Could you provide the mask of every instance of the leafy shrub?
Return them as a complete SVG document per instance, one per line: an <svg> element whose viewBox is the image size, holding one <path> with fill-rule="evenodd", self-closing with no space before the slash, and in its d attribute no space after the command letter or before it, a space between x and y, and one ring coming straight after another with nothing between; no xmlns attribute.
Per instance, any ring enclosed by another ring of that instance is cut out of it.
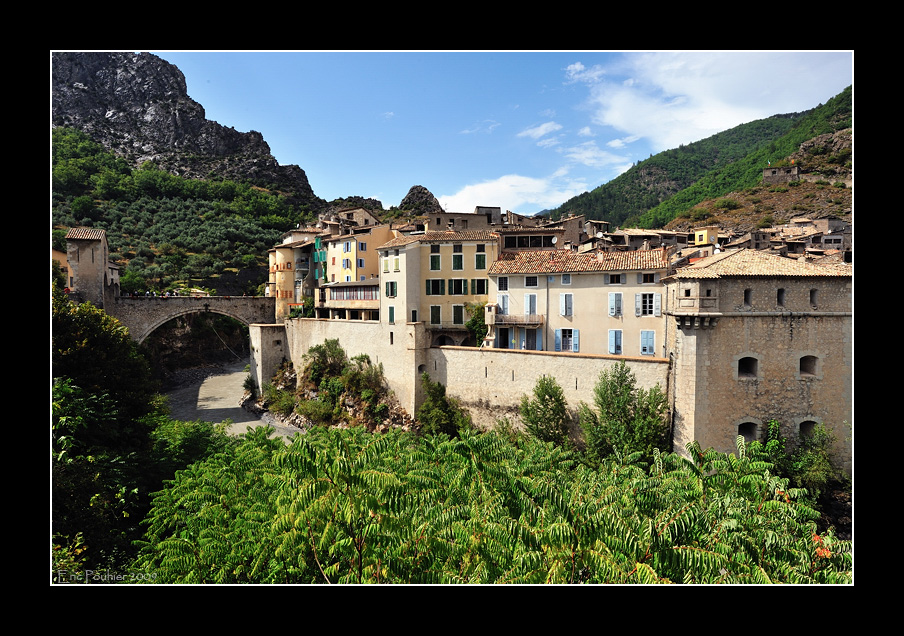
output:
<svg viewBox="0 0 904 636"><path fill-rule="evenodd" d="M473 426L470 417L455 401L446 395L446 389L443 384L432 381L426 372L421 375L422 387L426 397L416 413L416 418L421 427L422 432L429 434L445 434L451 437L457 437L462 430Z"/></svg>
<svg viewBox="0 0 904 636"><path fill-rule="evenodd" d="M599 461L613 454L618 454L624 457L636 453L648 461L652 460L654 449L665 450L669 445L666 417L668 409L667 399L658 384L649 390L636 387L636 378L625 361L619 361L611 369L601 371L598 381L594 388L594 403L596 411L582 401L579 408L579 421L584 432L588 455L592 460Z"/></svg>
<svg viewBox="0 0 904 636"><path fill-rule="evenodd" d="M565 444L568 438L569 424L571 420L563 390L554 377L543 375L537 381L533 390L533 399L525 395L521 398L520 409L520 414L526 428L530 434L544 442L551 442L558 446Z"/></svg>

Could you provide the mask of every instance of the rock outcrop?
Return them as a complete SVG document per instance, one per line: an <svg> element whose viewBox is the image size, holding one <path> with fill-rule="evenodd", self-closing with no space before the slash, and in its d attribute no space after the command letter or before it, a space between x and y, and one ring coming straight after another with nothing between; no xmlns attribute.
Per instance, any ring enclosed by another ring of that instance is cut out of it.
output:
<svg viewBox="0 0 904 636"><path fill-rule="evenodd" d="M420 185L416 185L411 188L398 207L400 209L415 215L422 215L432 213L443 212L442 206L433 194L426 188Z"/></svg>
<svg viewBox="0 0 904 636"><path fill-rule="evenodd" d="M204 108L188 96L184 74L173 65L150 53L106 52L63 52L52 54L52 125L73 127L81 130L135 167L149 161L169 172L189 178L219 177L249 183L280 191L298 204L306 204L314 210L322 209L326 203L315 196L304 171L296 165L279 166L259 131L241 132L205 118Z"/></svg>

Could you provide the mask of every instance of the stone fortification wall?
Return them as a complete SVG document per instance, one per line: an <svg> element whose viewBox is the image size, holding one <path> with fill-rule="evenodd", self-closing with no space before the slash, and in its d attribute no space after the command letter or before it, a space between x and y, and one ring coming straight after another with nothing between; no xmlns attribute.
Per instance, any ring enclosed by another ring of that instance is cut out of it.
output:
<svg viewBox="0 0 904 636"><path fill-rule="evenodd" d="M531 394L538 378L543 374L554 375L564 390L570 408L576 410L582 400L592 405L594 387L602 370L609 368L620 360L626 360L637 378L638 387L650 388L658 383L667 392L668 360L660 358L639 358L450 346L429 348L429 335L421 322L392 325L377 322L318 319L291 319L280 325L251 325L252 370L259 385L269 382L282 360L292 360L298 368L302 367L304 354L313 346L336 338L349 357L366 353L374 363L382 364L387 383L402 406L413 416L422 400L420 376L423 372L446 386L447 394L457 399L468 409L477 425L488 429L501 417L508 416L517 424L517 411L522 395Z"/></svg>
<svg viewBox="0 0 904 636"><path fill-rule="evenodd" d="M448 395L457 399L469 410L476 424L483 428L491 428L499 417L508 416L515 424L520 420L517 411L522 395L531 395L538 378L545 374L554 376L562 387L570 409L576 412L581 401L593 405L593 390L600 373L624 359L637 379L637 386L649 389L659 383L664 392L668 391L668 360L661 358L635 358L619 356L561 353L540 351L484 349L465 347L444 346L428 350L426 370L433 380L445 384Z"/></svg>
<svg viewBox="0 0 904 636"><path fill-rule="evenodd" d="M374 364L382 364L387 383L402 406L411 414L415 413L419 392L418 377L418 367L423 365L422 358L427 341L422 323L412 323L391 325L373 321L353 321L322 319L293 319L285 321L289 357L298 369L303 366L303 357L312 346L320 344L329 339L337 339L349 358L366 353Z"/></svg>

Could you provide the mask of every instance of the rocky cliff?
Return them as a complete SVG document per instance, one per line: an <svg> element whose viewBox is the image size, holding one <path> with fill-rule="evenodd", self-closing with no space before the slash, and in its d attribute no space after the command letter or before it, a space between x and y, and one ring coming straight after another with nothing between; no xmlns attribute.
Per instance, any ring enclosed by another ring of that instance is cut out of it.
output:
<svg viewBox="0 0 904 636"><path fill-rule="evenodd" d="M52 125L73 127L82 130L111 151L125 158L135 167L149 161L167 171L189 178L207 178L214 176L276 189L290 197L295 203L319 212L326 203L315 196L304 171L296 165L279 166L259 131L241 132L206 119L204 108L187 96L185 77L179 69L158 57L148 53L108 52L68 52L52 54Z"/></svg>

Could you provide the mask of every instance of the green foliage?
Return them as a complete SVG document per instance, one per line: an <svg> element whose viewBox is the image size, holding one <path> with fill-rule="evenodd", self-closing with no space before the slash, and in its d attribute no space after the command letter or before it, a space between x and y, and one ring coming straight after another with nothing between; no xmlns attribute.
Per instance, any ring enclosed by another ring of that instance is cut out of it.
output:
<svg viewBox="0 0 904 636"><path fill-rule="evenodd" d="M608 370L603 370L594 389L594 409L582 402L579 408L579 419L584 433L588 457L595 461L599 461L613 454L628 456L637 453L646 461L652 461L655 449L666 450L669 445L666 417L668 411L667 398L658 385L648 390L636 386L636 377L623 359Z"/></svg>
<svg viewBox="0 0 904 636"><path fill-rule="evenodd" d="M299 222L304 214L292 208L287 197L245 183L185 179L168 173L149 163L135 170L81 133L72 129L56 128L53 132L53 162L52 185L54 194L53 223L57 229L81 225L101 227L106 230L111 252L131 273L131 290L164 289L178 281L195 280L196 284L211 288L210 279L223 276L227 267L258 268L261 276L265 276L263 256L267 248L277 242L281 234ZM179 253L166 255L152 246L173 246ZM137 254L144 255L139 261L131 257Z"/></svg>
<svg viewBox="0 0 904 636"><path fill-rule="evenodd" d="M551 213L552 218L573 214L584 214L587 219L606 219L614 226L661 227L701 202L722 197L731 192L754 186L761 182L763 169L771 160L774 165L799 149L801 143L818 135L852 127L852 86L824 104L807 112L775 116L742 125L697 142L659 153L641 162L609 182L567 201ZM706 218L697 213L694 220Z"/></svg>
<svg viewBox="0 0 904 636"><path fill-rule="evenodd" d="M416 414L416 418L421 427L422 432L426 434L444 434L455 438L463 431L473 426L468 413L458 405L455 400L447 396L445 386L438 382L433 382L425 371L421 376L422 387L425 397Z"/></svg>
<svg viewBox="0 0 904 636"><path fill-rule="evenodd" d="M485 307L486 303L467 303L465 308L469 316L469 318L465 325L475 342L475 346L480 346L489 329L485 322Z"/></svg>
<svg viewBox="0 0 904 636"><path fill-rule="evenodd" d="M158 583L391 583L414 584L471 583L851 583L850 543L815 533L814 511L796 501L798 492L770 473L769 464L747 458L742 444L737 457L689 446L691 460L656 452L650 469L628 461L606 461L596 469L575 461L572 453L526 436L513 443L499 436L463 430L457 438L412 435L396 431L374 436L361 429L315 429L286 446L262 429L248 432L245 441L181 472L154 500L136 568Z"/></svg>
<svg viewBox="0 0 904 636"><path fill-rule="evenodd" d="M319 386L324 377L333 377L340 376L347 363L347 357L345 351L340 345L338 339L326 339L323 344L311 346L303 358L306 366L304 373L313 386Z"/></svg>
<svg viewBox="0 0 904 636"><path fill-rule="evenodd" d="M522 396L520 407L520 414L524 424L529 433L544 442L550 442L558 446L564 445L568 441L569 426L572 418L568 411L567 402L561 387L553 376L542 375L537 381L533 390L533 397Z"/></svg>

